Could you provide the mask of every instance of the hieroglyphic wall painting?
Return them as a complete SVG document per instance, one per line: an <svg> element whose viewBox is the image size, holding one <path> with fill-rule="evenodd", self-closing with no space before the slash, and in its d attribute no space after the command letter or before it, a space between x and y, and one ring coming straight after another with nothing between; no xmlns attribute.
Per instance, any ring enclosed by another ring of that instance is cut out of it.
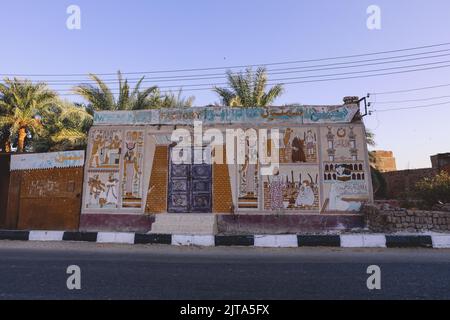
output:
<svg viewBox="0 0 450 320"><path fill-rule="evenodd" d="M317 146L318 136L316 128L303 128L295 127L293 128L287 128L282 131L280 135L281 142L280 143L280 163L318 163L318 151Z"/></svg>
<svg viewBox="0 0 450 320"><path fill-rule="evenodd" d="M122 207L131 208L141 208L142 204L142 179L144 151L144 131L126 131L125 133L124 146L122 182Z"/></svg>
<svg viewBox="0 0 450 320"><path fill-rule="evenodd" d="M322 130L322 147L325 155L324 159L331 162L338 161L356 161L364 158L361 152L364 150L363 143L365 140L363 133L360 127L348 126L342 126L338 127L332 126L328 126Z"/></svg>
<svg viewBox="0 0 450 320"><path fill-rule="evenodd" d="M244 141L240 141L241 145L245 145L245 160L243 164L238 164L238 208L243 209L256 209L260 206L258 205L259 195L259 167L258 158L257 141L252 139L243 137Z"/></svg>
<svg viewBox="0 0 450 320"><path fill-rule="evenodd" d="M244 123L243 131L250 126L254 129L279 129L279 162L276 166L279 174L266 176L260 171L267 165L258 162L262 156L273 157L272 140L268 138L267 144L244 137L245 152L242 163L236 164L230 172L216 181L229 185L232 202L219 212L233 211L242 212L249 211L271 213L279 210L292 213L301 212L310 213L358 210L364 202L371 200L371 180L367 162L367 152L363 123L351 122L353 106L338 107L279 107L262 109L258 108L200 108L193 110L153 110L149 112L100 113L89 137L89 153L86 157L85 190L83 206L87 213L104 212L143 212L143 202L149 208L157 202L158 206L148 212L168 212L168 190L171 183L167 173L169 166L166 150L171 141L166 137L160 144L166 146L157 169L148 156L151 152L145 149L145 139L156 129L140 124L171 123L182 125L190 124L195 120L205 120L204 125L209 128L214 124L233 124ZM144 190L149 181L144 181L144 173L149 176L150 185ZM213 189L213 199L219 199L216 194L218 188ZM219 130L225 131L226 126L218 126ZM166 170L158 177L157 170ZM167 135L168 127L164 127L163 134ZM217 203L212 202L212 208L217 208Z"/></svg>
<svg viewBox="0 0 450 320"><path fill-rule="evenodd" d="M90 132L90 141L91 145L90 152L87 157L87 173L85 191L85 208L90 209L115 209L119 208L120 165L123 148L123 134L121 130L115 129L95 129Z"/></svg>
<svg viewBox="0 0 450 320"><path fill-rule="evenodd" d="M91 143L92 147L91 152L88 158L88 167L92 169L117 169L119 168L121 152L122 152L122 132L118 130L93 130L90 135Z"/></svg>
<svg viewBox="0 0 450 320"><path fill-rule="evenodd" d="M365 149L363 144L365 140L364 132L360 126L328 126L322 129L321 137L323 162L322 162L324 194L324 199L322 211L355 211L359 210L362 204L369 199L368 174L365 161L366 155L364 155Z"/></svg>
<svg viewBox="0 0 450 320"><path fill-rule="evenodd" d="M86 204L86 208L93 209L117 209L119 201L119 176L118 172L112 171L106 170L108 171L97 171L89 172L87 184Z"/></svg>
<svg viewBox="0 0 450 320"><path fill-rule="evenodd" d="M263 177L264 201L264 210L277 211L281 210L286 211L319 211L319 193L320 179L318 169L316 166L289 165L289 166L284 165L275 171L275 175Z"/></svg>

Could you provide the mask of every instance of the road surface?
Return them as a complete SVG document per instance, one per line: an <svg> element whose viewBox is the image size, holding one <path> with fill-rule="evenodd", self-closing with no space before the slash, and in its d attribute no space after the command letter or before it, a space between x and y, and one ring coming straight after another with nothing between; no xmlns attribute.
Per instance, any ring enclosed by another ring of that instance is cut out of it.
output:
<svg viewBox="0 0 450 320"><path fill-rule="evenodd" d="M156 245L119 245L88 243L73 243L61 242L49 243L0 241L0 299L270 299L450 299L450 250L416 249L373 249L307 248L276 249L215 247L211 248L179 247ZM378 265L381 269L381 290L368 290L366 283L368 276L367 267L371 265ZM69 265L78 265L81 270L81 290L68 290L66 283L69 276L66 272Z"/></svg>

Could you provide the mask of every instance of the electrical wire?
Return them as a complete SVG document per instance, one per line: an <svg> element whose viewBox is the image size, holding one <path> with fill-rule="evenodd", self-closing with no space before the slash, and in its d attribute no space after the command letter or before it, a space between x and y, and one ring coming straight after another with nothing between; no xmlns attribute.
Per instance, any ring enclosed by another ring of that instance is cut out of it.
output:
<svg viewBox="0 0 450 320"><path fill-rule="evenodd" d="M126 72L122 74L127 75L165 73L174 73L198 71L229 69L252 67L294 64L323 61L345 59L367 56L401 52L424 49L446 46L450 45L450 43L442 43L438 44L406 48L393 50L375 52L340 56L305 60L301 60L280 62L276 62L253 64L246 65L224 66L217 67L197 68L183 69L161 70L146 71ZM64 77L83 76L86 74L80 73L56 74L24 74L4 73L0 76L17 77ZM96 73L100 76L105 76L116 75L116 73Z"/></svg>

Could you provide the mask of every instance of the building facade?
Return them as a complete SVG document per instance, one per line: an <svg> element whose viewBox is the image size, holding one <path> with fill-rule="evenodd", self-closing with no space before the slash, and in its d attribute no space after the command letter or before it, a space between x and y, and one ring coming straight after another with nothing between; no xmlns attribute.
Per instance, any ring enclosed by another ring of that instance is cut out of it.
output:
<svg viewBox="0 0 450 320"><path fill-rule="evenodd" d="M149 231L159 216L199 214L222 216L264 216L323 215L356 213L363 203L373 201L364 124L359 119L359 108L357 101L351 99L342 105L330 106L300 106L257 108L212 107L134 111L100 112L95 114L94 126L90 130L84 177L81 230L103 229ZM189 138L179 138L184 131Z"/></svg>
<svg viewBox="0 0 450 320"><path fill-rule="evenodd" d="M396 160L394 156L392 151L376 150L372 151L371 152L373 159L373 164L378 171L383 172L389 172L396 171L397 169L396 164Z"/></svg>

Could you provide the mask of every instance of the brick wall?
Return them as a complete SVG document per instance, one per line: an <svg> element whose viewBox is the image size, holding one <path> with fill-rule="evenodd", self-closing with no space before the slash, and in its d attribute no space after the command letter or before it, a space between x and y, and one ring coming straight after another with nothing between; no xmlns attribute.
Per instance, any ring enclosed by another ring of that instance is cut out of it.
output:
<svg viewBox="0 0 450 320"><path fill-rule="evenodd" d="M148 213L162 213L167 212L167 200L168 178L168 146L156 146L155 152L149 186L149 192L147 195L146 207L145 212Z"/></svg>
<svg viewBox="0 0 450 320"><path fill-rule="evenodd" d="M425 169L421 169L403 170L383 173L383 176L386 181L387 187L387 197L391 199L406 197L411 197L416 183L426 177L431 177L435 176L439 172L435 169L431 168L427 168Z"/></svg>
<svg viewBox="0 0 450 320"><path fill-rule="evenodd" d="M450 231L450 212L412 210L400 208L379 209L374 206L366 206L363 210L366 218L366 222L369 229L374 232L387 232L406 231L410 232L429 231L446 232Z"/></svg>

